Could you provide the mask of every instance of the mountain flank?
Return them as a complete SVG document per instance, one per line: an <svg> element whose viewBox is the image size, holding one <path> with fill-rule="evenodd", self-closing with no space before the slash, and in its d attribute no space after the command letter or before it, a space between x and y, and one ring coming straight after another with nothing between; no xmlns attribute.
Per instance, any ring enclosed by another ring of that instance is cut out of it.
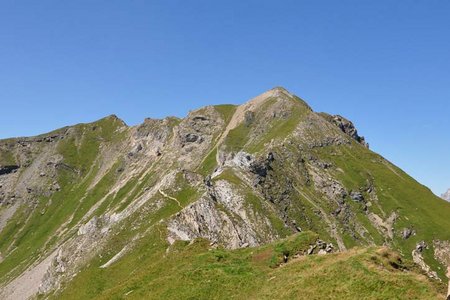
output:
<svg viewBox="0 0 450 300"><path fill-rule="evenodd" d="M306 102L280 87L268 91L241 105L223 105L209 106L192 111L184 118L146 119L141 125L129 127L115 115L90 123L71 126L35 137L0 140L0 295L2 299L25 299L31 297L55 299L109 299L113 298L158 299L227 299L231 298L276 299L330 298L345 299L445 299L448 268L450 264L450 205L391 163L371 150L352 122L341 116L314 112Z"/></svg>

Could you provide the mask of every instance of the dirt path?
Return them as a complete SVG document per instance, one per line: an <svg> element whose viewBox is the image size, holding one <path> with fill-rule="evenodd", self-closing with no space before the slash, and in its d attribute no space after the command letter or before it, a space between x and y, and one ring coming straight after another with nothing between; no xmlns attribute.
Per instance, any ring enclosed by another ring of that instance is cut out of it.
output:
<svg viewBox="0 0 450 300"><path fill-rule="evenodd" d="M107 262L99 267L100 268L106 268L113 264L115 262L119 260L129 249L129 245L127 245L123 248L114 256Z"/></svg>
<svg viewBox="0 0 450 300"><path fill-rule="evenodd" d="M181 209L183 209L182 205L181 204L177 199L166 194L166 193L159 189L160 190L158 190L160 194L164 197L172 200L176 202Z"/></svg>

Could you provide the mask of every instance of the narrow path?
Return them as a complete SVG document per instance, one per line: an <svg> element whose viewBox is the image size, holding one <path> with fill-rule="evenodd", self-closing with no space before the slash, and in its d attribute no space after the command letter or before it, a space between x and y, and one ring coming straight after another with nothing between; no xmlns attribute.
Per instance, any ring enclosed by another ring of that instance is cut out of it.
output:
<svg viewBox="0 0 450 300"><path fill-rule="evenodd" d="M129 249L129 245L127 245L123 248L107 262L99 267L100 268L106 268L113 264L115 262L119 260L125 253Z"/></svg>
<svg viewBox="0 0 450 300"><path fill-rule="evenodd" d="M162 190L158 189L159 193L164 197L172 200L176 202L181 209L183 209L183 208L180 202L175 198L168 195L164 192Z"/></svg>

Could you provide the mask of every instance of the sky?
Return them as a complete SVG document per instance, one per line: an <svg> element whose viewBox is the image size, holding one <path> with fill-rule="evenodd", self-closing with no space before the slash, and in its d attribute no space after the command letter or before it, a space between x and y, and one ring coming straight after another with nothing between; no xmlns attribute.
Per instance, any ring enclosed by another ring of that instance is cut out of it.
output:
<svg viewBox="0 0 450 300"><path fill-rule="evenodd" d="M108 0L46 1L29 1L1 0L0 8L0 138L34 135L72 124L92 121L114 113L130 125L139 124L145 117L160 118L170 115L184 117L190 110L207 105L228 103L239 104L275 86L282 86L307 101L314 110L343 115L353 121L374 150L403 169L439 195L450 186L450 1L341 0L337 1L214 1L204 0L126 1Z"/></svg>

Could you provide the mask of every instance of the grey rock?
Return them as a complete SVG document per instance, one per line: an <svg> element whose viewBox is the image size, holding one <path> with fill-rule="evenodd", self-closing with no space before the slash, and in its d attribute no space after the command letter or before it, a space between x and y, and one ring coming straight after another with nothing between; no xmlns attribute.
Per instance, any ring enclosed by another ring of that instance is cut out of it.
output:
<svg viewBox="0 0 450 300"><path fill-rule="evenodd" d="M364 197L362 193L354 191L353 190L350 194L351 199L355 200L353 201L357 201L359 202L364 200Z"/></svg>
<svg viewBox="0 0 450 300"><path fill-rule="evenodd" d="M415 231L409 228L404 228L401 233L403 239L405 239L405 240L411 237L411 235L415 235Z"/></svg>
<svg viewBox="0 0 450 300"><path fill-rule="evenodd" d="M189 133L185 136L185 141L191 143L195 142L199 140L199 136L195 134Z"/></svg>
<svg viewBox="0 0 450 300"><path fill-rule="evenodd" d="M417 243L416 247L416 251L420 253L424 250L428 248L427 243L426 245L425 241L420 241L422 242Z"/></svg>
<svg viewBox="0 0 450 300"><path fill-rule="evenodd" d="M327 251L323 249L320 249L317 254L320 255L326 255L327 253Z"/></svg>
<svg viewBox="0 0 450 300"><path fill-rule="evenodd" d="M329 253L333 252L334 248L334 245L331 243L330 243L326 245L325 251L328 253Z"/></svg>
<svg viewBox="0 0 450 300"><path fill-rule="evenodd" d="M315 252L314 251L317 247L317 245L310 245L310 246L307 251L307 255L311 255Z"/></svg>
<svg viewBox="0 0 450 300"><path fill-rule="evenodd" d="M19 166L15 165L11 165L7 166L0 166L0 175L4 175L9 174L15 172L18 168L19 170Z"/></svg>
<svg viewBox="0 0 450 300"><path fill-rule="evenodd" d="M365 138L359 135L357 130L353 123L349 120L339 115L330 115L323 113L322 112L322 116L327 120L338 127L340 130L355 140L362 145L368 148L369 148L369 144L365 141Z"/></svg>
<svg viewBox="0 0 450 300"><path fill-rule="evenodd" d="M255 118L255 116L254 112L250 111L246 111L245 113L244 122L245 120L245 125L248 126L252 124Z"/></svg>

